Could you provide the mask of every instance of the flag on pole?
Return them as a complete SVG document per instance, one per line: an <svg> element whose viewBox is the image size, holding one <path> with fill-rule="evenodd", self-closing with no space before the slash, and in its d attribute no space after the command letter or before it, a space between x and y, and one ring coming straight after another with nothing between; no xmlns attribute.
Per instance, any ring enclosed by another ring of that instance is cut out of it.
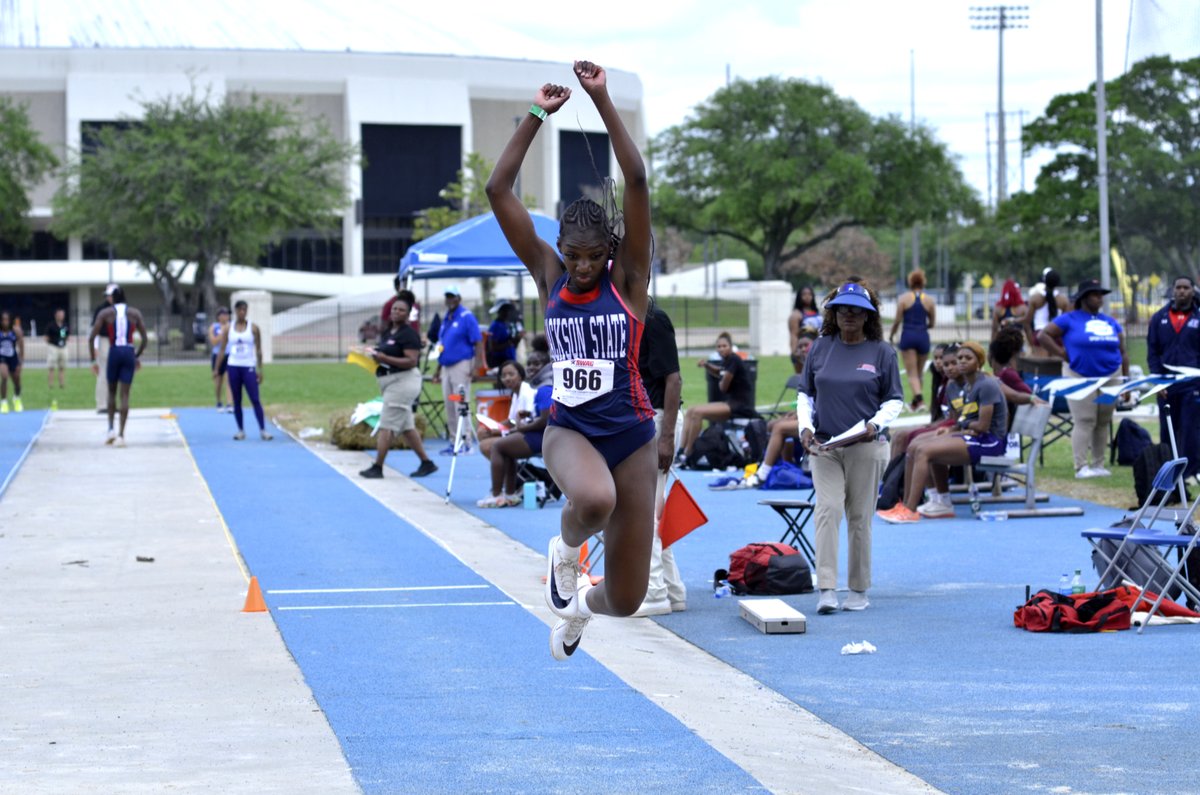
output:
<svg viewBox="0 0 1200 795"><path fill-rule="evenodd" d="M707 517L697 504L692 496L680 480L676 479L666 499L659 525L659 535L664 549L694 530L708 522Z"/></svg>

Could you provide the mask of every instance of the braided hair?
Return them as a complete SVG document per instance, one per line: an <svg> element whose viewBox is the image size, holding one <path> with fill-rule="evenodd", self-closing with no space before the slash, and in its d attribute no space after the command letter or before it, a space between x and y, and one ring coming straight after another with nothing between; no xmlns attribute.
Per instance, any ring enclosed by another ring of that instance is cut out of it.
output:
<svg viewBox="0 0 1200 795"><path fill-rule="evenodd" d="M588 233L594 230L600 232L609 243L609 256L613 256L621 238L616 234L614 222L604 206L587 197L581 197L567 206L560 219L559 238L565 237L569 231L579 231Z"/></svg>

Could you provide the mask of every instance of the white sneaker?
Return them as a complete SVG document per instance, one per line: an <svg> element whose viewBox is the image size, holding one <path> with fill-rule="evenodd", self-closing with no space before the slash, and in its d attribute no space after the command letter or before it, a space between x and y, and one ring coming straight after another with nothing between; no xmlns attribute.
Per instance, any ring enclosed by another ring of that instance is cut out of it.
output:
<svg viewBox="0 0 1200 795"><path fill-rule="evenodd" d="M852 590L842 605L842 610L849 611L861 611L869 607L869 602L865 591L856 591Z"/></svg>
<svg viewBox="0 0 1200 795"><path fill-rule="evenodd" d="M927 518L954 518L956 514L952 505L945 503L936 498L923 504L917 508L918 513Z"/></svg>
<svg viewBox="0 0 1200 795"><path fill-rule="evenodd" d="M821 589L820 594L817 612L821 615L831 614L837 611L839 607L835 590L831 589Z"/></svg>
<svg viewBox="0 0 1200 795"><path fill-rule="evenodd" d="M546 601L552 612L562 618L575 618L579 612L575 600L579 588L579 581L582 571L578 560L563 560L558 553L560 536L555 536L550 541L548 553L548 570L545 588Z"/></svg>
<svg viewBox="0 0 1200 795"><path fill-rule="evenodd" d="M112 445L116 441L117 435L115 429L109 429L107 432L105 442L106 445Z"/></svg>
<svg viewBox="0 0 1200 795"><path fill-rule="evenodd" d="M1088 479L1097 477L1096 471L1086 465L1076 471L1075 476L1076 479Z"/></svg>
<svg viewBox="0 0 1200 795"><path fill-rule="evenodd" d="M670 614L673 610L672 605L665 597L663 599L655 601L645 600L639 608L632 615L632 617L645 617Z"/></svg>
<svg viewBox="0 0 1200 795"><path fill-rule="evenodd" d="M118 436L115 441L114 446L119 448L123 448L127 445L123 436Z"/></svg>
<svg viewBox="0 0 1200 795"><path fill-rule="evenodd" d="M1092 477L1110 477L1112 474L1112 472L1106 468L1102 466L1096 467L1091 467Z"/></svg>
<svg viewBox="0 0 1200 795"><path fill-rule="evenodd" d="M564 618L559 620L552 629L550 635L550 648L553 659L561 661L568 659L579 646L583 631L591 617L582 617L576 616L571 618Z"/></svg>

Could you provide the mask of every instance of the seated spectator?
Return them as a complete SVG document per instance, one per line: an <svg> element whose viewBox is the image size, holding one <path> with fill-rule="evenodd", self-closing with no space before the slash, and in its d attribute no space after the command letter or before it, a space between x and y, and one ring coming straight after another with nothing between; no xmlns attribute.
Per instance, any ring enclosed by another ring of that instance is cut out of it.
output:
<svg viewBox="0 0 1200 795"><path fill-rule="evenodd" d="M982 371L986 356L979 343L967 342L960 347L958 354L959 369L964 381L961 416L953 429L941 428L910 443L905 474L905 499L890 510L876 512L879 517L890 523L912 523L924 518L954 518L954 509L950 502L949 485L944 471L935 464L975 466L983 456L1003 456L1006 441L1007 407L998 380ZM937 489L933 499L919 505L929 483Z"/></svg>
<svg viewBox="0 0 1200 795"><path fill-rule="evenodd" d="M378 339L380 330L378 326L373 319L369 318L359 327L359 334L360 342L365 343L372 343Z"/></svg>
<svg viewBox="0 0 1200 795"><path fill-rule="evenodd" d="M937 410L937 419L927 425L906 429L896 429L891 436L890 459L892 460L905 453L912 442L925 434L953 426L958 417L962 404L961 394L964 383L958 368L958 344L941 345L942 350L940 356L934 360L934 366L942 375L940 384L936 393L933 405Z"/></svg>
<svg viewBox="0 0 1200 795"><path fill-rule="evenodd" d="M989 347L989 362L995 376L999 382L1008 407L1008 427L1011 428L1012 419L1017 405L1026 405L1044 402L1037 398L1030 387L1022 378L1018 371L1011 365L1024 346L1024 335L1020 327L1011 325L999 330Z"/></svg>
<svg viewBox="0 0 1200 795"><path fill-rule="evenodd" d="M518 420L513 430L501 438L496 438L490 446L489 456L491 477L491 494L475 503L482 508L497 508L514 506L522 503L516 485L517 465L520 460L541 453L543 433L547 424L551 402L553 373L548 353L535 350L528 357L529 386L534 392L533 411L535 416Z"/></svg>
<svg viewBox="0 0 1200 795"><path fill-rule="evenodd" d="M725 397L722 401L701 404L687 409L684 416L681 444L682 448L676 455L677 464L681 464L692 451L693 446L701 431L704 422L720 422L735 418L754 418L758 416L753 403L753 387L741 358L733 349L732 339L728 332L722 332L715 343L719 360L701 360L696 365L705 368L706 372L718 378L718 388Z"/></svg>
<svg viewBox="0 0 1200 795"><path fill-rule="evenodd" d="M495 441L513 430L522 422L531 420L533 416L534 389L525 379L526 369L516 361L508 360L499 367L499 378L501 385L511 393L509 416L503 423L504 430L496 430L480 424L477 429L477 436L481 453L486 457Z"/></svg>

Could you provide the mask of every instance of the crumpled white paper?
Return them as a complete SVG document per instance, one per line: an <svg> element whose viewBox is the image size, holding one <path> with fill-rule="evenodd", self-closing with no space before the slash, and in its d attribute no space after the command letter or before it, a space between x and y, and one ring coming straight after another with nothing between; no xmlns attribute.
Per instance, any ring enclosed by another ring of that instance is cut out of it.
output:
<svg viewBox="0 0 1200 795"><path fill-rule="evenodd" d="M849 643L842 647L841 652L842 655L864 654L874 653L878 650L874 645L865 640L860 642Z"/></svg>

